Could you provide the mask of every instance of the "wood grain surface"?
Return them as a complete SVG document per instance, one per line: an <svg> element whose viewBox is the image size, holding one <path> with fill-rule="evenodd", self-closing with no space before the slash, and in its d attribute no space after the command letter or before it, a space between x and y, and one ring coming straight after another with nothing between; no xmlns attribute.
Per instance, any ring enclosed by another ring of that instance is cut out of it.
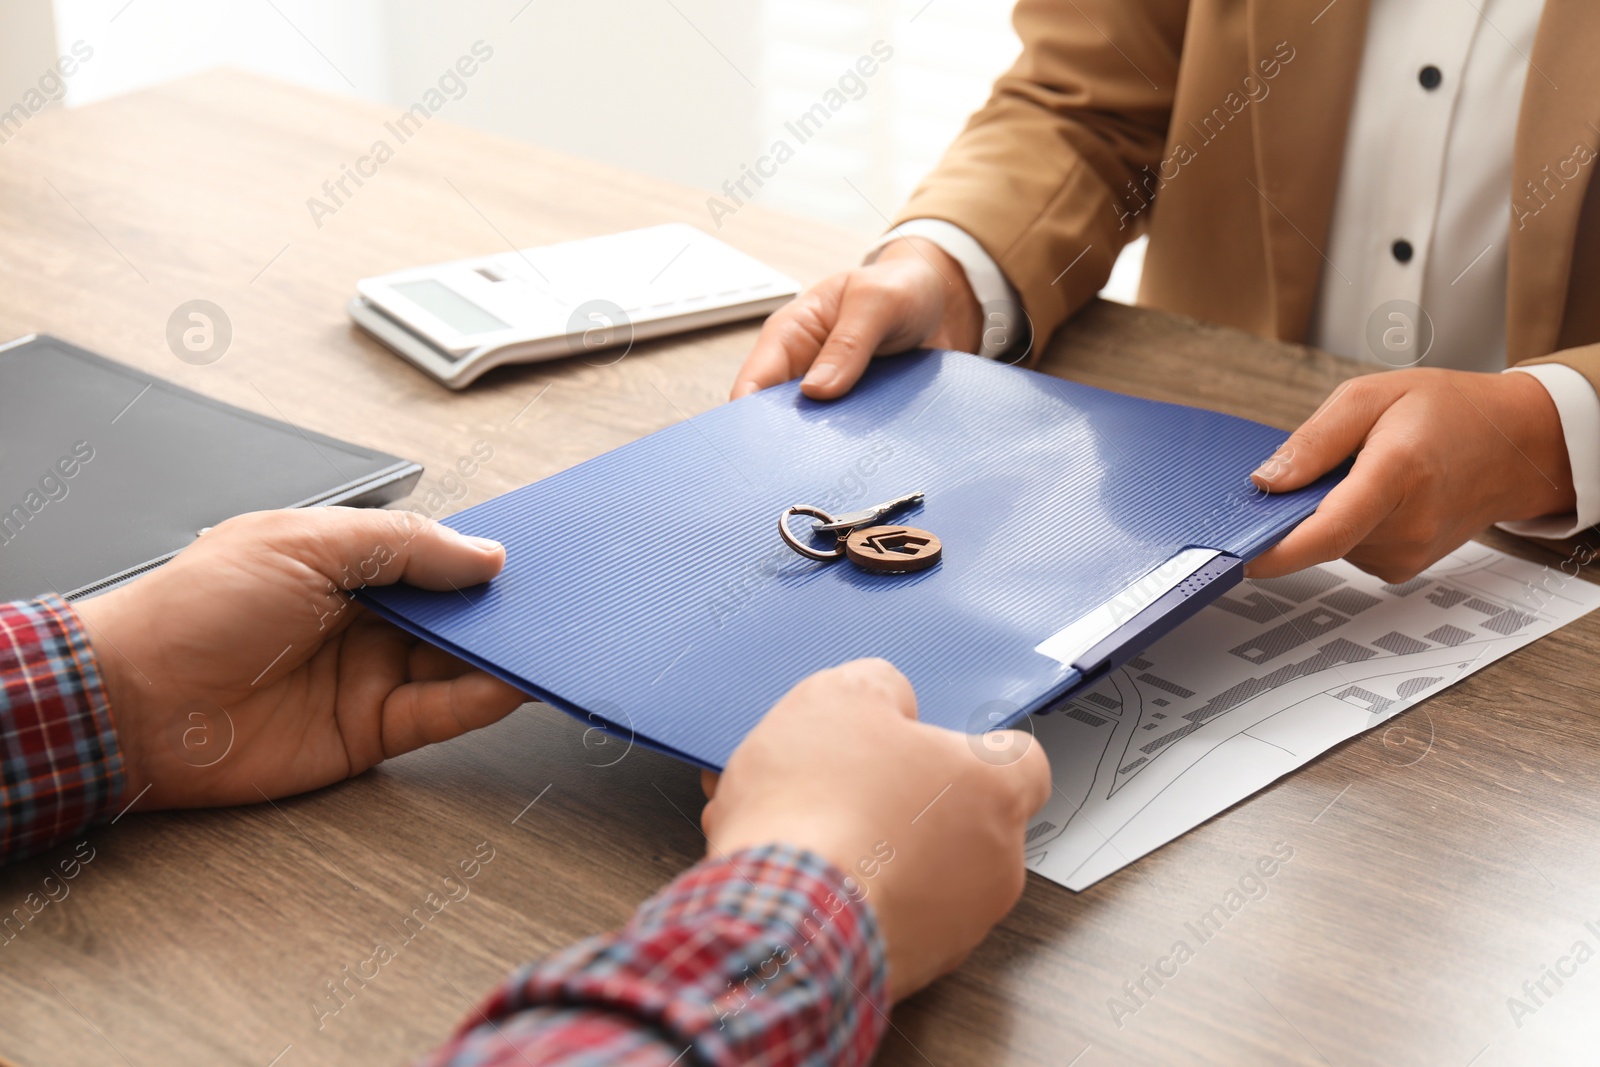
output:
<svg viewBox="0 0 1600 1067"><path fill-rule="evenodd" d="M1600 619L1586 618L1325 756L1081 895L1033 878L1020 905L959 972L897 1009L880 1060L892 1064L1445 1064L1451 1067L1600 1062L1600 962L1589 963L1518 1027L1505 1002L1600 923L1600 722L1594 710ZM450 393L351 328L342 307L358 278L407 266L676 220L708 226L702 193L432 121L318 227L304 202L384 134L388 111L231 73L212 73L66 113L40 115L0 150L0 336L47 331L240 406L425 462L429 471L412 502L442 515L569 466L720 403L756 329L748 324L635 347L628 355L495 371L466 393ZM703 853L694 769L596 736L553 710L532 705L482 733L394 760L351 782L270 806L125 817L0 874L0 915L18 905L60 861L90 853L69 889L0 949L0 1053L26 1066L207 1063L254 1066L400 1062L436 1044L511 966L623 922L637 903ZM1138 309L1096 304L1067 327L1043 360L1049 372L1141 395L1203 405L1291 427L1355 366L1322 354ZM1136 1015L1114 1023L1106 1004L1280 841L1294 859ZM808 283L856 259L858 238L755 206L730 217L718 236ZM412 928L398 952L333 1015L314 1007L460 865L479 857L469 895ZM194 367L174 357L164 337L172 309L196 297L215 301L230 317L235 337L219 362ZM447 473L481 441L494 452L469 478ZM1560 554L1495 534L1497 546L1555 563Z"/></svg>

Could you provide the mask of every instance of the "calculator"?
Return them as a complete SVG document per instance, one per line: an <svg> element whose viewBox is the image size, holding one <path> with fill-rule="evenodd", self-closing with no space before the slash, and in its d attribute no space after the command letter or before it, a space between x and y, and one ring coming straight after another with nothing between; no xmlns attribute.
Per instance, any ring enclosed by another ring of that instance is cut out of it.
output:
<svg viewBox="0 0 1600 1067"><path fill-rule="evenodd" d="M800 291L797 282L691 225L665 224L626 232L406 270L359 281L348 311L353 320L385 345L450 388L462 389L494 366L578 356L599 364L621 361L636 341L763 316L783 305Z"/></svg>

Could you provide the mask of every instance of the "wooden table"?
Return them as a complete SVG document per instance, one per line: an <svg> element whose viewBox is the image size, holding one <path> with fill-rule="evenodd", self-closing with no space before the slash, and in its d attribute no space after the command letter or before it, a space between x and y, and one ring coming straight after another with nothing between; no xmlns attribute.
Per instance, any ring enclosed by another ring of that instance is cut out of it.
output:
<svg viewBox="0 0 1600 1067"><path fill-rule="evenodd" d="M1600 918L1600 726L1594 698L1600 619L1588 618L1495 665L1397 720L1433 746L1419 763L1377 734L1360 737L1080 896L1035 878L1020 905L961 971L898 1009L881 1060L898 1064L1478 1064L1596 1062L1600 962L1590 963L1519 1030L1505 1001L1581 938L1600 948L1584 922ZM404 266L679 219L706 225L704 194L433 121L318 228L305 201L384 134L388 111L232 74L210 74L64 114L39 115L0 154L0 336L49 331L227 401L426 462L423 495L480 440L495 453L441 514L539 478L719 403L756 330L746 325L643 346L612 366L572 362L496 372L462 395L447 392L351 328L342 307L357 278ZM94 857L56 902L0 951L0 1051L26 1065L200 1063L257 1066L396 1062L433 1046L512 965L622 922L637 903L703 852L694 770L639 749L608 767L575 721L536 705L479 734L395 760L356 780L271 807L127 817L85 835ZM1325 355L1146 311L1097 304L1066 329L1044 363L1050 372L1143 395L1205 405L1292 427L1353 366ZM1279 840L1296 850L1269 889L1134 1017L1115 1026L1106 1002ZM718 235L807 282L854 259L857 238L749 205ZM465 900L451 903L319 1029L316 1002L484 841L494 851ZM235 340L223 360L200 368L175 359L163 339L170 311L197 296L218 302L232 319ZM21 902L68 846L0 872L0 915ZM1534 547L1499 536L1498 545L1533 557Z"/></svg>

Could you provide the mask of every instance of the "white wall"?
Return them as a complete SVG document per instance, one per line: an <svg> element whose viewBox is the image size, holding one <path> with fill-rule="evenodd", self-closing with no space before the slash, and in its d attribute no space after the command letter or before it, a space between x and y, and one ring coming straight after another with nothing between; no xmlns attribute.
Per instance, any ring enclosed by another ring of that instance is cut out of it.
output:
<svg viewBox="0 0 1600 1067"><path fill-rule="evenodd" d="M450 109L450 120L715 191L760 161L794 118L815 104L876 41L893 50L860 92L753 194L757 203L875 234L934 162L1019 48L1009 25L1010 0L452 0L54 0L57 42L88 41L96 53L67 84L67 103L73 106L219 65L239 67L322 90L407 107L479 39L496 52ZM51 0L5 0L0 9L0 70L10 75L50 61L41 29ZM1136 254L1120 265L1111 293L1130 300L1138 275Z"/></svg>
<svg viewBox="0 0 1600 1067"><path fill-rule="evenodd" d="M660 0L458 0L445 6L433 0L235 0L55 0L59 39L88 40L96 54L68 86L68 104L81 104L216 65L241 67L319 89L406 106L480 38L495 49L495 57L451 110L451 120L714 190L760 156L787 119L811 106L877 40L896 51L861 101L852 101L761 196L762 202L873 232L882 220L843 180L848 177L880 210L890 213L986 93L990 80L1015 54L1007 0Z"/></svg>
<svg viewBox="0 0 1600 1067"><path fill-rule="evenodd" d="M56 34L62 43L85 39L95 48L95 56L70 83L68 104L77 105L217 66L234 66L325 90L383 100L389 91L383 36L375 31L382 21L382 0L269 0L55 0Z"/></svg>
<svg viewBox="0 0 1600 1067"><path fill-rule="evenodd" d="M703 187L715 184L747 145L761 91L743 79L759 75L758 2L738 0L456 0L447 7L432 0L391 0L385 10L391 103L408 104L478 38L496 50L466 97L451 106L450 120Z"/></svg>
<svg viewBox="0 0 1600 1067"><path fill-rule="evenodd" d="M8 110L32 90L39 95L28 97L30 103L60 96L49 79L41 90L40 81L58 60L50 0L4 0L4 8L0 10L0 111Z"/></svg>

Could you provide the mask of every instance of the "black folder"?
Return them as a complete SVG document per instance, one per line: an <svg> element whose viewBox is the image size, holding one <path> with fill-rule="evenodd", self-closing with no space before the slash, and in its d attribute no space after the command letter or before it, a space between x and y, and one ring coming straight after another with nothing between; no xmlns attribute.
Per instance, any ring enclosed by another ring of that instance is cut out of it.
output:
<svg viewBox="0 0 1600 1067"><path fill-rule="evenodd" d="M0 347L0 600L22 599L53 591L70 598L92 595L160 565L209 527L230 517L255 510L322 505L374 506L408 495L423 473L420 464L312 432L222 403L50 336L34 335Z"/></svg>

